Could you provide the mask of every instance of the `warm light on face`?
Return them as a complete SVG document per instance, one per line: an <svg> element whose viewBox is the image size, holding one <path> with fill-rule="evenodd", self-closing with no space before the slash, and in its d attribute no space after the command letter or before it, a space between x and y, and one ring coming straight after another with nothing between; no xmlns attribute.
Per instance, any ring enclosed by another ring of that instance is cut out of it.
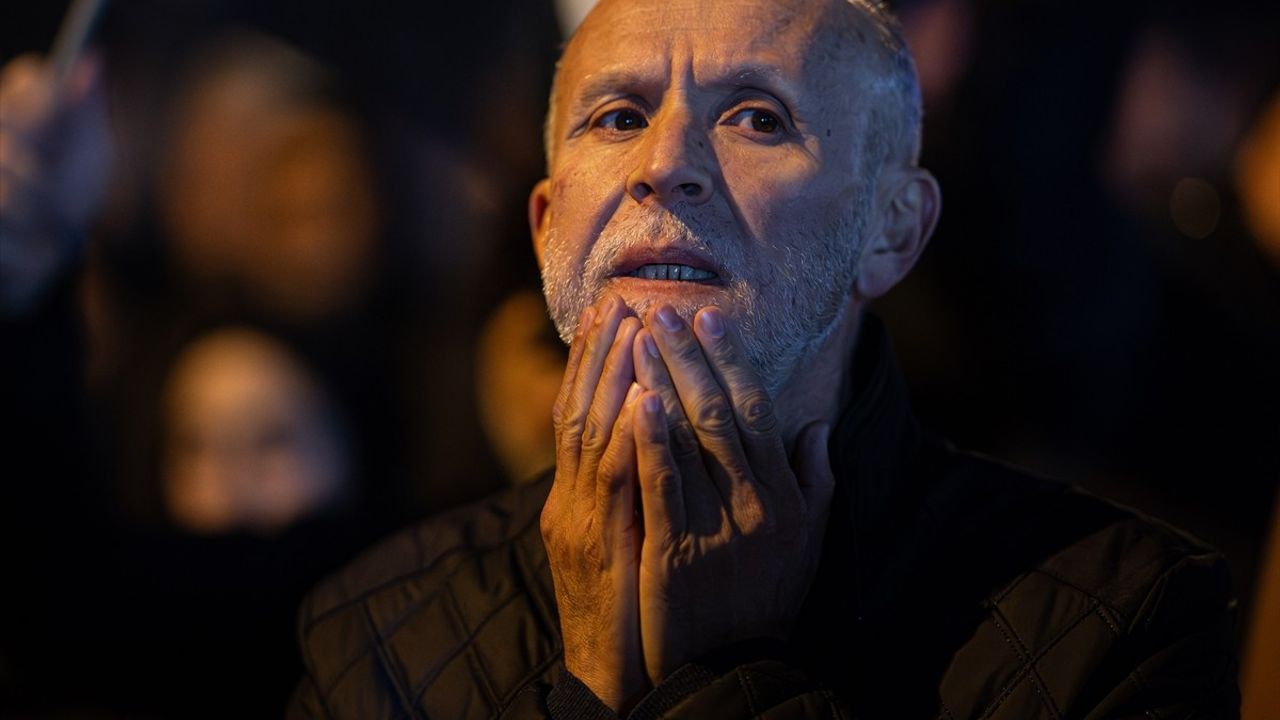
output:
<svg viewBox="0 0 1280 720"><path fill-rule="evenodd" d="M726 309L739 323L752 362L774 392L784 384L799 361L826 337L848 304L867 218L872 211L872 180L863 165L865 111L857 101L858 77L847 77L856 64L823 62L839 52L819 5L788 9L775 4L742 0L734 3L608 4L591 15L561 61L555 135L559 143L547 188L549 219L542 241L544 290L561 336L569 340L580 312L607 291L618 292L636 313L669 302L688 320L701 307L714 304ZM627 275L636 262L684 269L686 279L718 269L715 280L681 281L662 269L660 280Z"/></svg>

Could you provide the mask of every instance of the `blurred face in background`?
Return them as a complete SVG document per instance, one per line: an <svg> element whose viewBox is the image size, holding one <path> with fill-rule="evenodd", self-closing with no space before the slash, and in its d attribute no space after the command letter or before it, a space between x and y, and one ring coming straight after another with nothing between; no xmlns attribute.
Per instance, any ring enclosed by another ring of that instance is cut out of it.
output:
<svg viewBox="0 0 1280 720"><path fill-rule="evenodd" d="M281 343L256 331L227 328L202 337L183 351L166 384L164 406L166 434L163 473L164 500L170 518L180 526L197 533L220 533L245 530L269 535L331 505L341 497L349 481L347 442L320 385Z"/></svg>
<svg viewBox="0 0 1280 720"><path fill-rule="evenodd" d="M160 191L162 218L175 258L184 275L198 282L220 283L244 292L252 303L277 317L305 322L341 311L357 298L369 283L380 219L367 152L358 125L342 110L308 96L306 86L320 70L309 58L261 37L222 47L221 54L194 74L193 86L176 114L176 128Z"/></svg>

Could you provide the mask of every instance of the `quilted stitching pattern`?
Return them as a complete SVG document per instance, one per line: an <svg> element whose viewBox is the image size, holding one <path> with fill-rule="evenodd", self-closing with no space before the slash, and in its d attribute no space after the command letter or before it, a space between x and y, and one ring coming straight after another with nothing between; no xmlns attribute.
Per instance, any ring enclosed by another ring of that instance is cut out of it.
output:
<svg viewBox="0 0 1280 720"><path fill-rule="evenodd" d="M341 708L340 716L401 718L415 716L473 718L493 717L534 677L548 675L560 652L557 635L548 631L548 620L539 605L536 578L547 571L536 520L541 501L525 502L529 489L523 487L490 506L486 517L455 516L459 521L450 525L449 518L392 539L371 554L382 557L395 552L412 571L375 577L336 576L308 602L308 609L339 595L341 590L372 581L376 585L347 603L333 602L300 628L304 649L312 638L324 638L316 653L326 655L325 663L307 662L320 701ZM462 553L470 539L493 530L498 529L497 541ZM539 562L529 562L530 546L537 547ZM514 657L518 662L491 663L486 659Z"/></svg>

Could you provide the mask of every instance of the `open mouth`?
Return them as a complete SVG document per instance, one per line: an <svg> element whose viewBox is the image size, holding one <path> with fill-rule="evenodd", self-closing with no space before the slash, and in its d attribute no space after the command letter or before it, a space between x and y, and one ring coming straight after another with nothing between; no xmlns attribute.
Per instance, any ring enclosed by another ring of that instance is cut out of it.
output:
<svg viewBox="0 0 1280 720"><path fill-rule="evenodd" d="M634 249L618 259L610 276L617 278L631 278L648 281L690 283L711 285L724 283L727 275L709 254L695 249L669 245Z"/></svg>
<svg viewBox="0 0 1280 720"><path fill-rule="evenodd" d="M644 264L624 274L623 276L649 280L681 281L688 282L704 282L718 280L718 275L712 271L682 264Z"/></svg>

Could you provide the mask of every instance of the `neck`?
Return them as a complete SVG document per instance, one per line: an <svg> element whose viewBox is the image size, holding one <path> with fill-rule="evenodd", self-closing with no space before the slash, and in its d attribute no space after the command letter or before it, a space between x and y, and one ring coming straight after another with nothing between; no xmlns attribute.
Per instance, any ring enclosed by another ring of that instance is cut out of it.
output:
<svg viewBox="0 0 1280 720"><path fill-rule="evenodd" d="M835 326L819 347L793 369L790 379L778 393L774 403L785 445L790 454L794 449L795 442L801 430L813 422L825 422L833 427L851 398L850 372L862 317L862 307L851 298L845 306L843 314L835 320Z"/></svg>

